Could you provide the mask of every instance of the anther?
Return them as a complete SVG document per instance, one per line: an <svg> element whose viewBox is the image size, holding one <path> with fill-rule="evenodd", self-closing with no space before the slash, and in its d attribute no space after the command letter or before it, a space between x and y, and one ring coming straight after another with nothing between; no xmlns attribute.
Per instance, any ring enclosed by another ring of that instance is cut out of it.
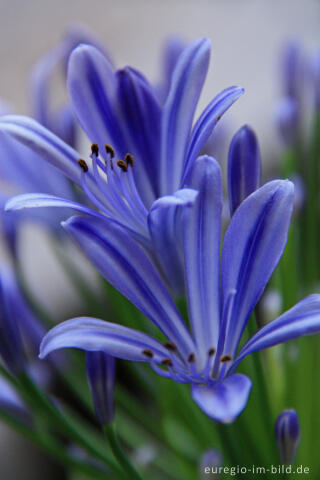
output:
<svg viewBox="0 0 320 480"><path fill-rule="evenodd" d="M112 146L108 144L106 144L105 147L106 152L109 156L110 155L111 158L114 158L115 154L114 150Z"/></svg>
<svg viewBox="0 0 320 480"><path fill-rule="evenodd" d="M172 367L172 361L168 358L166 358L162 360L161 363L163 365L170 367Z"/></svg>
<svg viewBox="0 0 320 480"><path fill-rule="evenodd" d="M92 155L94 155L98 156L99 154L99 148L97 143L92 143L91 147L91 151Z"/></svg>
<svg viewBox="0 0 320 480"><path fill-rule="evenodd" d="M176 351L177 349L176 345L173 342L169 341L166 343L165 344L165 348L166 348L171 351Z"/></svg>
<svg viewBox="0 0 320 480"><path fill-rule="evenodd" d="M232 360L232 359L231 355L227 354L220 357L220 362L227 362Z"/></svg>
<svg viewBox="0 0 320 480"><path fill-rule="evenodd" d="M216 349L214 348L210 348L208 352L208 356L211 357L216 353Z"/></svg>
<svg viewBox="0 0 320 480"><path fill-rule="evenodd" d="M80 158L78 161L79 166L80 166L83 171L83 172L87 172L88 170L88 166L85 160Z"/></svg>
<svg viewBox="0 0 320 480"><path fill-rule="evenodd" d="M127 164L122 160L118 160L117 163L118 167L121 168L122 171L126 172L128 168Z"/></svg>
<svg viewBox="0 0 320 480"><path fill-rule="evenodd" d="M221 115L218 115L217 117L217 121L219 121L221 119Z"/></svg>
<svg viewBox="0 0 320 480"><path fill-rule="evenodd" d="M151 357L152 359L154 355L153 353L150 349L146 349L142 351L142 354L147 357L151 359Z"/></svg>
<svg viewBox="0 0 320 480"><path fill-rule="evenodd" d="M194 363L195 361L195 354L193 353L191 353L188 358L188 362L190 363Z"/></svg>
<svg viewBox="0 0 320 480"><path fill-rule="evenodd" d="M124 158L124 160L127 166L130 165L132 168L134 163L133 160L133 156L129 153L127 153Z"/></svg>

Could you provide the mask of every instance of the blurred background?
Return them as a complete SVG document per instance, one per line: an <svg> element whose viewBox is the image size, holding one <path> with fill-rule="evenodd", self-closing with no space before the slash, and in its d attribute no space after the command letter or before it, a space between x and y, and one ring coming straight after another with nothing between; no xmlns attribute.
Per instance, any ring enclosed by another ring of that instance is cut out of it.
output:
<svg viewBox="0 0 320 480"><path fill-rule="evenodd" d="M28 74L38 58L57 43L68 26L75 23L83 24L103 41L109 50L116 66L130 64L143 71L154 82L160 73L162 47L168 35L177 34L189 41L201 36L212 38L212 54L209 72L199 107L200 109L217 93L225 87L236 84L244 86L246 93L227 115L231 136L242 124L249 123L256 131L260 141L263 159L271 158L278 147L273 120L273 112L279 93L279 54L284 42L291 39L300 41L303 48L311 53L320 45L320 2L316 0L231 0L223 2L219 0L90 0L54 0L0 0L0 97L10 103L16 113L28 113ZM26 228L22 247L26 271L32 285L37 287L36 294L49 309L59 317L66 317L81 312L81 300L74 291L54 259L48 255L50 248L41 230L34 226ZM39 457L38 452L30 453L24 449L22 442L0 425L0 452L1 478L8 480L47 478L47 472L41 471L39 477L32 467L35 457ZM79 264L87 271L88 281L95 282L95 276L86 263L79 259ZM30 463L27 474L25 469L26 454ZM14 450L14 458L7 454ZM18 455L17 450L24 452Z"/></svg>

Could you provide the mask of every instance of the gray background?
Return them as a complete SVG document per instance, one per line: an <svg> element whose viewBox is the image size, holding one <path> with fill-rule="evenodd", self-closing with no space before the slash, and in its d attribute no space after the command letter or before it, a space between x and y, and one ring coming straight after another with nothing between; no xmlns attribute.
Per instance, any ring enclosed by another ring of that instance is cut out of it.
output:
<svg viewBox="0 0 320 480"><path fill-rule="evenodd" d="M117 65L131 64L143 70L151 79L155 79L159 71L160 48L168 34L177 33L183 35L189 41L201 36L209 36L212 40L212 57L209 74L201 101L201 106L222 88L234 84L245 86L246 94L232 109L232 122L235 129L246 123L251 123L259 135L264 156L277 148L277 142L272 123L273 110L278 93L277 56L282 43L285 39L296 38L311 52L316 46L320 46L320 2L316 0L139 0L100 1L94 0L50 0L0 0L0 97L9 100L18 112L27 113L26 86L27 74L35 61L49 48L57 42L66 27L72 22L81 22L97 33L106 44L112 53ZM37 296L57 315L68 315L75 308L81 311L81 302L52 257L47 239L38 228L31 227L24 233L23 252L27 274L37 288ZM0 477L6 480L37 480L36 473L32 468L21 467L25 459L13 435L6 437L4 428L0 426ZM85 262L80 264L88 271L88 281L93 282L95 278ZM11 449L11 457L6 453ZM43 478L43 471L38 478Z"/></svg>

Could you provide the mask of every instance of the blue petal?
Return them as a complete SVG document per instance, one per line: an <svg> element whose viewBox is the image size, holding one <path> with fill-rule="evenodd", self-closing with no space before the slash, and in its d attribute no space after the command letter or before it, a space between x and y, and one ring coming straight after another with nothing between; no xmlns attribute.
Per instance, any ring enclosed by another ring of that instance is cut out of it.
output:
<svg viewBox="0 0 320 480"><path fill-rule="evenodd" d="M289 341L302 336L310 335L320 333L320 295L311 295L298 303L292 308L275 320L271 322L262 328L255 334L251 337L241 350L235 363L236 364L231 367L233 371L246 355L264 349L271 347L275 345Z"/></svg>
<svg viewBox="0 0 320 480"><path fill-rule="evenodd" d="M100 151L103 152L105 144L111 143L116 150L118 155L122 156L126 153L125 148L126 143L121 130L121 121L117 96L117 80L112 68L108 61L101 52L94 47L87 45L80 45L73 52L70 57L68 69L68 87L74 108L80 123L91 141L99 144Z"/></svg>
<svg viewBox="0 0 320 480"><path fill-rule="evenodd" d="M158 187L157 182L159 166L159 155L160 119L161 111L151 86L139 72L129 67L117 71L118 91L118 100L121 107L122 117L121 124L126 134L127 146L128 150L136 159L133 171L137 187L141 197L148 208L157 196Z"/></svg>
<svg viewBox="0 0 320 480"><path fill-rule="evenodd" d="M224 238L221 263L222 275L223 312L225 313L223 320L223 329L226 328L226 340L222 336L220 341L224 342L224 353L233 356L247 321L251 313L259 299L285 248L290 220L293 208L294 194L294 185L288 181L275 180L266 184L244 200L233 216ZM232 291L236 291L231 312L228 305Z"/></svg>
<svg viewBox="0 0 320 480"><path fill-rule="evenodd" d="M183 211L186 207L190 207L194 202L198 193L194 190L190 189L183 189L176 192L175 194L162 197L154 202L149 213L148 220L149 229L157 259L172 290L176 296L183 296L184 292L184 268L182 238L181 217Z"/></svg>
<svg viewBox="0 0 320 480"><path fill-rule="evenodd" d="M4 132L0 132L0 174L1 180L9 183L13 186L17 187L18 191L24 193L38 191L49 193L53 193L60 196L65 196L71 199L73 195L71 186L65 177L54 168L46 163L40 156ZM38 174L41 170L41 175Z"/></svg>
<svg viewBox="0 0 320 480"><path fill-rule="evenodd" d="M90 208L76 202L71 201L52 195L38 193L23 194L15 196L11 198L6 202L5 209L7 211L21 210L24 209L35 208L52 207L69 208L91 215L102 218L107 218L98 212Z"/></svg>
<svg viewBox="0 0 320 480"><path fill-rule="evenodd" d="M74 217L64 223L64 227L68 231L97 269L117 290L124 295L158 326L162 331L181 351L182 355L187 357L194 349L193 341L171 297L160 276L144 251L123 229L111 221L106 222L96 218Z"/></svg>
<svg viewBox="0 0 320 480"><path fill-rule="evenodd" d="M79 154L62 140L37 122L29 117L13 115L0 117L0 131L6 132L20 142L25 145L38 154L61 172L72 180L79 184L81 183L81 169L78 164Z"/></svg>
<svg viewBox="0 0 320 480"><path fill-rule="evenodd" d="M172 76L177 62L179 57L186 45L185 41L179 36L174 35L167 38L163 50L163 76L162 83L158 87L158 93L161 101L165 102L167 96L170 88Z"/></svg>
<svg viewBox="0 0 320 480"><path fill-rule="evenodd" d="M186 176L193 163L209 138L214 128L221 117L240 96L244 93L244 88L237 86L232 86L219 93L209 104L205 109L197 121L192 130L192 133L188 145L187 157L185 167L185 176Z"/></svg>
<svg viewBox="0 0 320 480"><path fill-rule="evenodd" d="M115 366L114 358L113 357L102 352L86 352L86 368L87 376L91 391L96 414L101 425L105 425L111 423L114 418L114 388Z"/></svg>
<svg viewBox="0 0 320 480"><path fill-rule="evenodd" d="M31 413L27 408L11 384L7 380L0 376L0 410L3 411L14 419L17 420L30 428L32 427L32 417Z"/></svg>
<svg viewBox="0 0 320 480"><path fill-rule="evenodd" d="M254 131L248 126L243 126L234 136L230 146L228 158L228 190L230 211L231 216L243 200L257 189L260 185L260 180L261 160L258 142Z"/></svg>
<svg viewBox="0 0 320 480"><path fill-rule="evenodd" d="M33 68L30 77L30 92L31 110L34 117L44 126L50 129L52 128L52 113L50 110L50 84L55 70L70 53L69 46L64 41L51 50L45 55L39 59Z"/></svg>
<svg viewBox="0 0 320 480"><path fill-rule="evenodd" d="M222 204L222 185L221 170L218 164L214 159L206 156L197 159L189 175L188 184L195 189L199 190L199 194L194 206L185 214L184 229L184 248L186 276L186 280L189 314L197 348L197 358L203 368L208 356L208 351L212 348L216 348L219 329L219 271L220 235Z"/></svg>
<svg viewBox="0 0 320 480"><path fill-rule="evenodd" d="M134 361L150 361L150 357L143 353L144 350L150 350L153 355L152 360L157 363L161 363L164 358L168 358L168 350L161 343L149 336L136 330L119 325L94 318L86 317L78 317L61 323L49 331L44 337L41 343L39 358L44 358L53 351L64 348L76 348L91 352L95 352L100 351L117 358Z"/></svg>
<svg viewBox="0 0 320 480"><path fill-rule="evenodd" d="M191 385L193 399L202 410L210 417L217 421L224 423L231 423L242 411L245 407L247 403L252 384L250 379L246 376L242 374L236 374L212 385Z"/></svg>
<svg viewBox="0 0 320 480"><path fill-rule="evenodd" d="M208 68L210 52L210 41L207 39L201 39L194 42L184 50L179 59L173 74L171 86L163 111L161 130L162 134L161 147L160 195L170 194L180 188L182 174L185 161L187 142L189 136L195 110L198 101Z"/></svg>

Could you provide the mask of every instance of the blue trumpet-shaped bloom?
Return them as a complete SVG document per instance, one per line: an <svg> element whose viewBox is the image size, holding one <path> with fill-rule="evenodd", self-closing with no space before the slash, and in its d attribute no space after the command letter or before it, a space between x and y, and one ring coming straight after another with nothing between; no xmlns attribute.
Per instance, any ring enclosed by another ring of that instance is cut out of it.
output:
<svg viewBox="0 0 320 480"><path fill-rule="evenodd" d="M210 103L193 125L195 111L208 68L210 51L209 39L200 39L185 48L179 56L172 74L171 84L164 106L159 103L155 91L144 76L133 68L127 67L115 72L106 57L93 46L81 45L74 50L69 60L68 73L68 86L74 109L81 125L93 143L89 160L80 159L80 155L60 138L30 118L17 116L8 116L0 119L0 128L38 153L67 177L82 187L92 207L54 195L24 195L11 200L7 205L8 210L44 206L69 207L97 218L114 220L156 256L162 270L167 279L181 277L181 261L175 271L169 260L175 257L176 245L175 231L172 222L175 217L181 215L184 206L188 206L195 200L195 193L190 191L182 192L190 169L220 118L226 111L243 93L242 87L230 87L218 94ZM184 286L175 282L174 292L180 295ZM167 218L165 230L162 225L162 217ZM158 259L166 255L170 257L163 261Z"/></svg>
<svg viewBox="0 0 320 480"><path fill-rule="evenodd" d="M239 343L248 320L281 256L285 246L294 200L293 183L279 180L267 183L247 197L236 210L225 234L220 256L220 237L222 206L222 183L220 167L214 159L204 156L195 161L186 179L187 186L200 192L192 205L175 219L177 243L181 244L190 324L190 329L181 317L165 284L144 249L129 235L127 230L114 222L106 222L99 218L79 216L65 222L64 227L103 276L145 314L160 330L166 339L161 342L144 333L116 324L93 318L83 317L67 321L53 328L43 339L40 351L41 359L56 349L71 347L92 351L103 351L109 355L131 361L148 362L155 372L178 382L191 384L192 397L207 415L220 422L232 422L245 407L251 388L251 380L246 376L235 372L240 362L249 354L298 337L320 331L320 295L314 295L307 298L254 334L239 351Z"/></svg>

